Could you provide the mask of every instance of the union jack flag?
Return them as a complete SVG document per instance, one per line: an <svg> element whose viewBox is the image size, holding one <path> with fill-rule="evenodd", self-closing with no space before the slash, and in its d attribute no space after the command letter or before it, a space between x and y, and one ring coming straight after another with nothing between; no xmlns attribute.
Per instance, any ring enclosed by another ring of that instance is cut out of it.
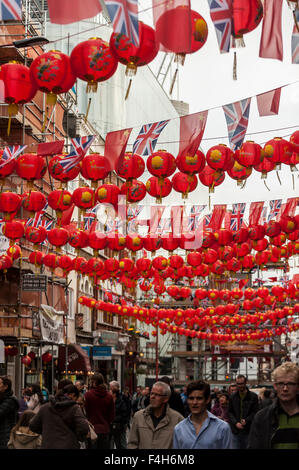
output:
<svg viewBox="0 0 299 470"><path fill-rule="evenodd" d="M64 169L67 172L77 165L84 157L95 138L96 137L92 135L90 136L77 137L71 139L72 148L69 154L61 161L61 165Z"/></svg>
<svg viewBox="0 0 299 470"><path fill-rule="evenodd" d="M22 146L20 145L15 145L17 146L5 147L5 148L3 152L2 157L0 161L0 169L4 167L5 165L9 163L13 160L17 158L27 146L27 145Z"/></svg>
<svg viewBox="0 0 299 470"><path fill-rule="evenodd" d="M135 46L139 46L139 35L138 12L138 0L105 0L106 7L112 24L114 33L115 33L127 36L130 40Z"/></svg>
<svg viewBox="0 0 299 470"><path fill-rule="evenodd" d="M22 9L21 0L0 0L0 19L1 21L6 20L21 20L22 16Z"/></svg>
<svg viewBox="0 0 299 470"><path fill-rule="evenodd" d="M298 64L299 62L299 34L295 23L293 30L291 43L292 57L292 63L294 64ZM299 11L297 8L294 12L294 14L296 18L297 23L299 23Z"/></svg>
<svg viewBox="0 0 299 470"><path fill-rule="evenodd" d="M232 0L208 0L209 5L210 9L210 15L214 25L216 31L217 39L221 53L225 52L229 52L230 48L230 42L232 30Z"/></svg>
<svg viewBox="0 0 299 470"><path fill-rule="evenodd" d="M209 226L207 225L209 225L211 220L212 214L209 214L204 216L203 225L205 228Z"/></svg>
<svg viewBox="0 0 299 470"><path fill-rule="evenodd" d="M277 219L276 218L281 208L282 203L282 199L277 199L279 200L270 200L269 205L269 209L270 209L268 217L268 222L273 219Z"/></svg>
<svg viewBox="0 0 299 470"><path fill-rule="evenodd" d="M140 214L144 206L143 205L139 205L134 207L133 206L129 206L127 209L127 220L131 220L137 218L139 214Z"/></svg>
<svg viewBox="0 0 299 470"><path fill-rule="evenodd" d="M45 219L43 219L40 223L39 225L45 228L47 232L48 231L52 228L52 227L54 223L54 221Z"/></svg>
<svg viewBox="0 0 299 470"><path fill-rule="evenodd" d="M161 217L161 221L160 219L156 232L158 234L168 233L171 232L171 220L170 218L166 219L162 219Z"/></svg>
<svg viewBox="0 0 299 470"><path fill-rule="evenodd" d="M201 218L202 213L204 210L206 206L207 205L192 205L190 210L190 214L189 219L192 219L193 221L189 220L190 228L191 226L191 231L196 230L199 226Z"/></svg>
<svg viewBox="0 0 299 470"><path fill-rule="evenodd" d="M233 151L241 147L242 144L245 137L248 125L251 97L243 100L223 106L224 111L227 124L230 145Z"/></svg>
<svg viewBox="0 0 299 470"><path fill-rule="evenodd" d="M119 219L109 218L107 218L105 225L105 232L108 233L114 231L121 231L123 228L123 221Z"/></svg>
<svg viewBox="0 0 299 470"><path fill-rule="evenodd" d="M266 206L264 206L262 210L261 217L261 224L266 224L267 220L267 210L268 210Z"/></svg>
<svg viewBox="0 0 299 470"><path fill-rule="evenodd" d="M232 205L231 217L230 222L230 228L232 231L236 231L240 229L242 226L245 211L246 207L246 203L237 203Z"/></svg>
<svg viewBox="0 0 299 470"><path fill-rule="evenodd" d="M156 144L161 132L165 128L169 121L170 120L160 121L155 123L147 124L143 125L138 135L138 136L133 145L133 154L137 154L141 156L146 156L151 155L154 151Z"/></svg>
<svg viewBox="0 0 299 470"><path fill-rule="evenodd" d="M42 217L45 213L48 207L48 204L47 201L44 207L41 211L37 212L36 213L34 217L27 220L26 224L26 228L27 227L31 226L36 227L40 226L42 221Z"/></svg>
<svg viewBox="0 0 299 470"><path fill-rule="evenodd" d="M86 212L83 218L84 222L84 229L85 231L89 230L92 224L96 219L97 209L99 204L96 205L96 206Z"/></svg>

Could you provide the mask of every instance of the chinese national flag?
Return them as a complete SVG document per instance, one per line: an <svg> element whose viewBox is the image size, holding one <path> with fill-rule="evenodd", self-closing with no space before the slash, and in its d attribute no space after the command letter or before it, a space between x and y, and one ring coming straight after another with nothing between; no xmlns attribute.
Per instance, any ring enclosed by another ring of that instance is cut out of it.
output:
<svg viewBox="0 0 299 470"><path fill-rule="evenodd" d="M209 224L209 228L211 228L213 230L219 230L221 227L221 225L226 213L226 205L215 205L213 211L210 223Z"/></svg>
<svg viewBox="0 0 299 470"><path fill-rule="evenodd" d="M249 226L253 226L254 225L259 224L260 219L262 211L264 205L264 201L260 201L262 202L253 202L250 204L249 219Z"/></svg>
<svg viewBox="0 0 299 470"><path fill-rule="evenodd" d="M188 154L193 157L198 149L201 142L202 138L205 128L208 112L209 111L205 111L197 113L180 117L180 144L178 156L184 156Z"/></svg>
<svg viewBox="0 0 299 470"><path fill-rule="evenodd" d="M56 24L68 24L80 21L84 19L95 17L97 15L102 11L102 8L100 0L48 0L48 6L49 10L50 22Z"/></svg>
<svg viewBox="0 0 299 470"><path fill-rule="evenodd" d="M287 216L293 217L295 214L296 209L299 199L298 197L294 197L296 198L289 198L285 204L282 204L281 208L277 216L277 220L279 221L282 217Z"/></svg>
<svg viewBox="0 0 299 470"><path fill-rule="evenodd" d="M165 52L186 53L191 52L192 23L191 22L191 9L190 0L169 0L165 1L157 0L152 0L154 26L156 33L156 42L157 46L160 50Z"/></svg>
<svg viewBox="0 0 299 470"><path fill-rule="evenodd" d="M109 161L112 169L116 170L115 169L121 164L132 129L132 128L128 129L124 129L117 131L109 132L106 137L105 144L104 155Z"/></svg>
<svg viewBox="0 0 299 470"><path fill-rule="evenodd" d="M38 144L37 149L37 151L38 155L43 156L49 156L61 153L63 150L64 144L64 140L59 140L61 141L47 142Z"/></svg>

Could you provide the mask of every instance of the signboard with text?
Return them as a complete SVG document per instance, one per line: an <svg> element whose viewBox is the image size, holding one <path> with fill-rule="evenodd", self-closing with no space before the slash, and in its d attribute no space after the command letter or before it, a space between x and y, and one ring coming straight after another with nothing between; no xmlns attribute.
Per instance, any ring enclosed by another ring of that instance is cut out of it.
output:
<svg viewBox="0 0 299 470"><path fill-rule="evenodd" d="M47 292L47 276L45 275L28 274L24 274L22 278L22 290L25 291L40 291Z"/></svg>

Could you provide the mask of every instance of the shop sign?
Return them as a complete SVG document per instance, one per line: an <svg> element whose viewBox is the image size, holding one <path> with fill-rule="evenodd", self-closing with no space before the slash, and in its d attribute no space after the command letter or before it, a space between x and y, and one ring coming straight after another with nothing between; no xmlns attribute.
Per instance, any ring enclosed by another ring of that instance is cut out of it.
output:
<svg viewBox="0 0 299 470"><path fill-rule="evenodd" d="M93 350L92 351L93 355L93 359L98 360L111 360L112 358L112 348L108 346L93 346Z"/></svg>
<svg viewBox="0 0 299 470"><path fill-rule="evenodd" d="M33 336L38 337L39 337L41 332L40 325L40 315L38 310L32 310L32 332Z"/></svg>
<svg viewBox="0 0 299 470"><path fill-rule="evenodd" d="M101 344L109 346L114 346L118 343L119 337L118 333L116 332L103 330L101 333L100 340Z"/></svg>
<svg viewBox="0 0 299 470"><path fill-rule="evenodd" d="M0 255L5 253L6 255L6 252L10 245L10 243L9 239L2 234L2 231L0 227ZM1 223L0 226L1 228Z"/></svg>
<svg viewBox="0 0 299 470"><path fill-rule="evenodd" d="M53 307L47 305L41 304L42 310L40 310L40 318L41 336L44 341L57 344L64 344L64 333L63 316L64 312L60 312L56 311Z"/></svg>
<svg viewBox="0 0 299 470"><path fill-rule="evenodd" d="M22 290L25 291L40 291L47 292L47 276L45 275L25 274L24 274L22 278Z"/></svg>

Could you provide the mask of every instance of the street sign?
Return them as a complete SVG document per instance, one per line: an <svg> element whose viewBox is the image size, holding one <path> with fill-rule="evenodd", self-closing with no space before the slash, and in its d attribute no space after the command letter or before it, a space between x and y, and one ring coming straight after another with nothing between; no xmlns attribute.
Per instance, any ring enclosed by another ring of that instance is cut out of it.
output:
<svg viewBox="0 0 299 470"><path fill-rule="evenodd" d="M38 275L32 274L24 274L22 278L22 290L27 291L42 291L47 292L47 276L42 274Z"/></svg>
<svg viewBox="0 0 299 470"><path fill-rule="evenodd" d="M93 346L92 352L93 356L93 359L100 360L111 360L112 358L112 349L111 347L103 346Z"/></svg>

